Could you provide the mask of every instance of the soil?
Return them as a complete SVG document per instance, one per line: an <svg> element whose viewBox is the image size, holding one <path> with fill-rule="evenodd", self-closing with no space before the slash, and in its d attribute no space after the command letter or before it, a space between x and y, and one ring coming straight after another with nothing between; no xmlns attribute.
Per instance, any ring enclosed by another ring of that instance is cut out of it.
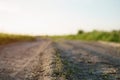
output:
<svg viewBox="0 0 120 80"><path fill-rule="evenodd" d="M45 39L43 40L40 39L40 40L29 42L14 43L2 46L0 46L0 80L120 80L120 47L117 46L117 47L111 45L105 44L98 42L91 42L77 41L65 40L57 42L53 42L50 40ZM61 70L62 69L63 69L61 73L62 74L61 78L54 78L61 74L60 73L56 73L55 75L54 69L57 67L61 68L59 67L62 66ZM56 50L60 51L59 52L60 57L58 59L56 56Z"/></svg>
<svg viewBox="0 0 120 80"><path fill-rule="evenodd" d="M0 47L0 80L51 80L50 78L51 72L51 68L49 68L52 61L51 61L52 56L51 51L53 51L52 47L50 47L50 46L52 42L47 40L39 40L41 41L25 42L21 43L17 43L6 45Z"/></svg>

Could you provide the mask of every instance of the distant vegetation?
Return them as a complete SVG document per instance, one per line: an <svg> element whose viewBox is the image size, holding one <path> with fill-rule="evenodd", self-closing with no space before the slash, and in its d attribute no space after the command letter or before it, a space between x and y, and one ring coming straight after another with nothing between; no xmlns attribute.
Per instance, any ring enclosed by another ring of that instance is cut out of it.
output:
<svg viewBox="0 0 120 80"><path fill-rule="evenodd" d="M16 42L25 41L31 41L35 39L33 36L25 35L18 35L8 34L0 33L0 45L5 44Z"/></svg>
<svg viewBox="0 0 120 80"><path fill-rule="evenodd" d="M72 35L60 36L52 36L53 39L59 39L60 38L74 40L81 40L94 41L105 41L116 42L120 42L120 30L114 30L110 32L103 31L99 31L95 30L91 32L85 32L81 30L80 29L76 35Z"/></svg>

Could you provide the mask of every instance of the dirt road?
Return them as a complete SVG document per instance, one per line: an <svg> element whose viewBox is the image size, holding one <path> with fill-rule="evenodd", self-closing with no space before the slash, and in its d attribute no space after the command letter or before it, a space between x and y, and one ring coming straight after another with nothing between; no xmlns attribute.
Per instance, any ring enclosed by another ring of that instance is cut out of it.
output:
<svg viewBox="0 0 120 80"><path fill-rule="evenodd" d="M50 80L44 77L43 79L44 74L46 74L44 69L42 68L49 68L49 66L43 66L46 64L50 64L50 60L49 60L51 56L51 54L49 50L50 49L51 41L43 40L39 41L29 42L16 43L3 46L0 47L0 80ZM48 69L47 73L50 73L50 69ZM49 51L48 53L44 51ZM45 64L43 64L44 62ZM48 76L49 78L49 75Z"/></svg>
<svg viewBox="0 0 120 80"><path fill-rule="evenodd" d="M52 41L48 40L37 40L39 41L28 42L24 42L11 44L3 46L0 46L0 80L120 80L120 48L116 47L118 48L109 45L96 42L88 42L74 41L70 41L66 40L53 43ZM59 53L59 56L56 56L56 54L58 55ZM57 52L55 51L58 50ZM58 67L60 68L55 68Z"/></svg>
<svg viewBox="0 0 120 80"><path fill-rule="evenodd" d="M56 43L56 46L59 50L61 54L61 58L63 59L64 69L63 73L64 72L65 72L64 74L67 78L69 80L120 80L120 48L118 48L110 46L100 43L96 42L92 42L70 41L66 40L68 41L63 41Z"/></svg>

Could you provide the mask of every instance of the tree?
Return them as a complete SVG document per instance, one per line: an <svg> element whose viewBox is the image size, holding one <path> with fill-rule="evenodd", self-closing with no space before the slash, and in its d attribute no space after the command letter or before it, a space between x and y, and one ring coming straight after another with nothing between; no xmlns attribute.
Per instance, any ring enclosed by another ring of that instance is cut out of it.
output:
<svg viewBox="0 0 120 80"><path fill-rule="evenodd" d="M85 32L83 30L79 30L77 34L83 34Z"/></svg>

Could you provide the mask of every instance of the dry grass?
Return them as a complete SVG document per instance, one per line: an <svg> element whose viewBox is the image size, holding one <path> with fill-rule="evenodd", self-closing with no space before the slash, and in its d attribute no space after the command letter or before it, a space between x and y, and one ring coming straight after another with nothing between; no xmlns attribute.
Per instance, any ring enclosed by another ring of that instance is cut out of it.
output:
<svg viewBox="0 0 120 80"><path fill-rule="evenodd" d="M15 42L26 41L30 41L35 40L35 37L27 35L20 35L10 34L0 33L0 45L11 43Z"/></svg>

